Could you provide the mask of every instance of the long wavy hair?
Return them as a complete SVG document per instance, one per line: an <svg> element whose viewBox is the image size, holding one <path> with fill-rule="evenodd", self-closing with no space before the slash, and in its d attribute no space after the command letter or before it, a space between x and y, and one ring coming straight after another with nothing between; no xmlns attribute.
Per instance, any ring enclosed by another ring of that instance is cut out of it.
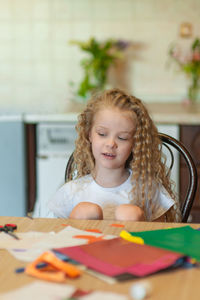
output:
<svg viewBox="0 0 200 300"><path fill-rule="evenodd" d="M92 174L94 169L95 163L91 148L91 144L89 140L89 134L93 124L93 120L95 115L99 110L112 107L117 108L123 111L128 111L133 113L133 117L135 121L135 114L137 117L137 124L136 131L134 135L134 145L131 153L125 165L132 170L132 176L131 180L133 185L131 192L135 204L141 207L145 212L145 206L147 205L153 209L153 205L152 198L154 190L159 184L163 185L175 202L175 205L166 213L166 221L180 221L180 211L176 196L172 188L173 187L172 183L167 175L168 170L166 166L165 162L162 158L162 143L158 136L158 132L147 110L141 100L118 89L110 89L92 96L83 112L79 115L76 127L78 136L74 153L74 160L71 167L71 172L69 180L73 179L73 174L76 173L76 178L78 178L88 174Z"/></svg>

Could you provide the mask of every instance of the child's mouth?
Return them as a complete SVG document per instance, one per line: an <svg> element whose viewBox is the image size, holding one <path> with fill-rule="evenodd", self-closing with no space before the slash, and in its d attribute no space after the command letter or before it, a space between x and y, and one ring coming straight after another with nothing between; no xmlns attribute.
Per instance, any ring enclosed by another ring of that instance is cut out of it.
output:
<svg viewBox="0 0 200 300"><path fill-rule="evenodd" d="M103 156L107 158L112 159L116 157L117 156L111 153L103 153Z"/></svg>

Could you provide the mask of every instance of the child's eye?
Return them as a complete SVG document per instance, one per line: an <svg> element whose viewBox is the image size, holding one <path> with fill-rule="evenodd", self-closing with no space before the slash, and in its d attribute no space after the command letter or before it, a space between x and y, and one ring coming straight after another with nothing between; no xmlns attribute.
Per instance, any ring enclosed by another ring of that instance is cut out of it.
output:
<svg viewBox="0 0 200 300"><path fill-rule="evenodd" d="M101 136L107 136L105 135L107 134L103 133L98 132L98 135Z"/></svg>
<svg viewBox="0 0 200 300"><path fill-rule="evenodd" d="M121 140L125 140L124 141L128 139L124 137L119 137L121 136L117 137Z"/></svg>

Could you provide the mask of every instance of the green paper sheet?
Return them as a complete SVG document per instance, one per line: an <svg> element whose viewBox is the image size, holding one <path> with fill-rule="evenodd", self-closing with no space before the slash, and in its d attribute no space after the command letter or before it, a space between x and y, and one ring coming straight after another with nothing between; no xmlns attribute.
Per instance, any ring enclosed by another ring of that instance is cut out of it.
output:
<svg viewBox="0 0 200 300"><path fill-rule="evenodd" d="M145 244L165 249L177 252L191 257L200 262L200 231L194 229L189 226L184 226L182 227L176 228L162 229L149 231L137 232L130 232L131 235L143 238Z"/></svg>

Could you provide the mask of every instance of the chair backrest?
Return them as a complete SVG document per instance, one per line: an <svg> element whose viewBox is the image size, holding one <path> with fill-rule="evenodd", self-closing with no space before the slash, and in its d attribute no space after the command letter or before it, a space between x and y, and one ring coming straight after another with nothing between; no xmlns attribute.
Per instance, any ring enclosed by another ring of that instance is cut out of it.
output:
<svg viewBox="0 0 200 300"><path fill-rule="evenodd" d="M187 222L195 197L197 186L197 170L194 162L189 152L186 148L181 142L170 136L162 133L159 133L159 137L162 141L163 145L165 145L168 149L172 158L170 169L173 167L174 158L171 150L168 145L172 146L174 148L181 154L185 161L189 171L189 179L187 191L183 201L180 204L181 206L182 222Z"/></svg>
<svg viewBox="0 0 200 300"><path fill-rule="evenodd" d="M181 205L182 222L187 222L194 200L197 187L197 172L196 167L192 158L189 152L186 148L181 142L170 136L162 133L158 133L159 137L161 140L163 145L167 148L169 152L171 157L171 161L169 169L170 170L172 169L174 162L174 158L173 153L170 147L171 146L174 148L181 154L185 161L187 165L189 172L189 181L186 195L185 195L184 199L180 205ZM73 160L73 153L72 153L67 163L66 169L65 172L65 181L67 181L71 172L71 167Z"/></svg>
<svg viewBox="0 0 200 300"><path fill-rule="evenodd" d="M72 153L69 158L67 162L66 168L65 171L65 182L67 182L69 180L71 172L71 168L73 160L74 160L73 155L73 153Z"/></svg>

